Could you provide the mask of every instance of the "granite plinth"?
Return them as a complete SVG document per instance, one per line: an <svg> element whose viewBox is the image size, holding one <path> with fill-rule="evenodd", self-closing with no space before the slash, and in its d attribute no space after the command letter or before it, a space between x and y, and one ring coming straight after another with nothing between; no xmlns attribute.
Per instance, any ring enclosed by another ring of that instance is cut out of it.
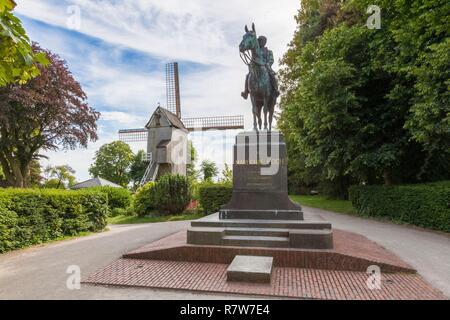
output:
<svg viewBox="0 0 450 320"><path fill-rule="evenodd" d="M286 146L283 136L277 132L252 132L240 132L236 137L234 148L233 179L233 191L231 200L218 212L221 219L269 219L302 220L303 216L300 205L291 201L288 196L287 183L287 157Z"/></svg>

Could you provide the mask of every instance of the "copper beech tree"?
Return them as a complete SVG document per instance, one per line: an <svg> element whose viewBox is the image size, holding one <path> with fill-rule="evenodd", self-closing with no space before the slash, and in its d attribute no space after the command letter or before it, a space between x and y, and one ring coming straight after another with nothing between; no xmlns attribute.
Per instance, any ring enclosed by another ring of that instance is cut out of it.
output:
<svg viewBox="0 0 450 320"><path fill-rule="evenodd" d="M97 141L96 122L101 114L88 105L86 95L67 67L66 62L57 55L42 49L35 43L33 47L34 52L46 52L50 63L47 67L39 66L41 74L24 85L13 84L0 89L0 163L8 185L16 187L30 187L30 162L42 156L38 153L45 150L74 149L78 146L86 147L89 141Z"/></svg>

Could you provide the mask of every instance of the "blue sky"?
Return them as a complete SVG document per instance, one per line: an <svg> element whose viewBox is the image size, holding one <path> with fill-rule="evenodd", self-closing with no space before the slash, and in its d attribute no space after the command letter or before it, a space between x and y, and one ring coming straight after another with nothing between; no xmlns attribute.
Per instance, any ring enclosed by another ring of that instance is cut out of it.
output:
<svg viewBox="0 0 450 320"><path fill-rule="evenodd" d="M240 97L247 67L240 60L237 48L243 34L244 25L255 21L258 34L264 34L269 38L268 45L274 52L276 59L281 57L295 30L294 16L300 5L298 0L229 1L191 0L19 0L16 12L22 20L30 38L65 59L71 71L87 93L90 105L102 113L98 126L99 140L86 148L63 152L47 152L49 160L43 161L42 165L69 164L76 170L79 181L89 178L88 170L95 152L102 144L117 140L119 129L141 127L145 124L159 101L163 107L166 103L164 66L167 62L178 61L180 66L182 113L184 117L244 114L247 128L251 127L251 104ZM199 161L206 159L215 160L221 169L224 162L231 163L231 145L236 131L228 131L224 150L223 133L194 134L190 136L199 153ZM145 144L133 143L133 150L144 148Z"/></svg>

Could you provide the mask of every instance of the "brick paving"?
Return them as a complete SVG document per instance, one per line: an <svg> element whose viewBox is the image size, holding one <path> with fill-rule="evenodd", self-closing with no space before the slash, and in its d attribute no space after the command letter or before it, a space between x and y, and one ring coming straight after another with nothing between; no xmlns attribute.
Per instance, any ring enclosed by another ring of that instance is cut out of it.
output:
<svg viewBox="0 0 450 320"><path fill-rule="evenodd" d="M154 242L125 254L122 258L89 276L83 283L103 285L160 288L206 292L244 294L309 299L338 299L379 300L390 299L401 300L446 299L444 295L427 283L413 268L391 252L363 236L358 234L334 229L334 250L309 250L278 248L254 248L190 245L186 244L186 231L180 232ZM237 254L252 255L263 255L275 257L271 284L237 283L226 281L226 269ZM370 290L366 283L368 278L367 269L371 265L380 266L382 273L382 284L380 290Z"/></svg>
<svg viewBox="0 0 450 320"><path fill-rule="evenodd" d="M186 244L186 231L180 232L144 246L128 253L123 256L124 258L184 261L229 264L236 255L258 255L274 257L274 265L280 267L290 267L354 271L366 271L368 266L375 264L379 266L383 272L416 272L413 268L391 252L363 236L358 234L334 229L333 234L335 250L311 250L287 248L249 248L225 246L214 246L192 245Z"/></svg>
<svg viewBox="0 0 450 320"><path fill-rule="evenodd" d="M87 278L83 283L103 285L145 287L224 293L229 293L284 297L309 299L382 300L389 299L402 300L447 299L444 295L432 287L417 274L407 273L392 273L382 274L381 290L370 290L366 284L368 276L365 272L324 270L286 267L274 267L271 284L233 283L226 282L226 274L227 264L175 261L132 259L123 258L114 262L105 268L96 272Z"/></svg>

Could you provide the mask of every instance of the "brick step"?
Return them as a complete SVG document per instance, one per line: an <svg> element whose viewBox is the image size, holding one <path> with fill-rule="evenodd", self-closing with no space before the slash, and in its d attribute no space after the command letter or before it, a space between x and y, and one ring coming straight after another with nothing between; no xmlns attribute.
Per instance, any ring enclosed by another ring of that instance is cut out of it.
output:
<svg viewBox="0 0 450 320"><path fill-rule="evenodd" d="M207 220L199 219L201 220L192 221L191 224L192 227L206 227L239 228L267 228L290 229L331 229L331 223L322 221L308 221L300 220L296 221L278 220L255 220L239 219Z"/></svg>
<svg viewBox="0 0 450 320"><path fill-rule="evenodd" d="M285 237L289 237L289 230L287 229L269 228L236 228L232 227L230 228L225 228L225 234L228 235L232 235L255 236L260 236Z"/></svg>
<svg viewBox="0 0 450 320"><path fill-rule="evenodd" d="M223 245L228 246L256 247L274 247L285 248L289 247L289 237L281 237L259 236L223 236L222 241Z"/></svg>

